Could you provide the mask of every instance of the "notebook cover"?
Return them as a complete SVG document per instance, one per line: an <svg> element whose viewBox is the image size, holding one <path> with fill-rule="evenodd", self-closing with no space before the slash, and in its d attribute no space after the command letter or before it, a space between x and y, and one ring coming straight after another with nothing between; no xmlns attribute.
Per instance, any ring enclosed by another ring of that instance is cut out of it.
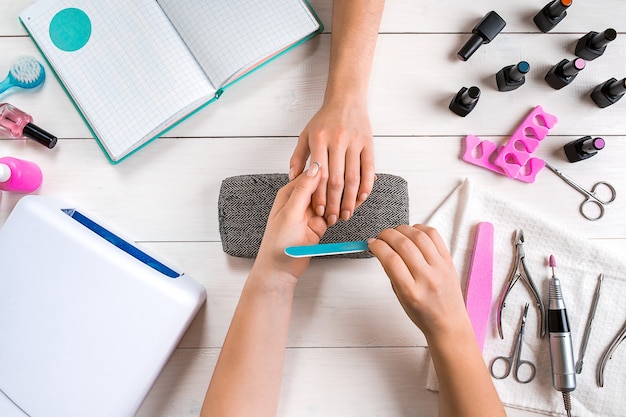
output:
<svg viewBox="0 0 626 417"><path fill-rule="evenodd" d="M256 67L217 90L215 96L175 122L152 138L146 141L135 149L119 159L114 160L108 152L86 118L83 114L72 96L54 69L54 68L21 18L19 18L20 22L39 51L68 97L85 123L101 149L111 164L116 165L135 153L153 141L162 136L182 122L218 99L226 89L270 62L299 45L309 40L324 30L323 24L307 0L303 1L319 24L319 29L287 48L274 55Z"/></svg>

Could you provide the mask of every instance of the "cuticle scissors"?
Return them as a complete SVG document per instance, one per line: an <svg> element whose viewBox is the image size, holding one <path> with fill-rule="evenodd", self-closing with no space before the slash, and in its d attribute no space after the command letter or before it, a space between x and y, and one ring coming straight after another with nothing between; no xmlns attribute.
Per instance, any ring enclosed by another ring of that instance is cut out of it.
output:
<svg viewBox="0 0 626 417"><path fill-rule="evenodd" d="M604 181L600 181L594 184L591 190L587 190L568 176L563 173L546 162L545 165L548 168L558 176L565 182L585 196L586 196L585 200L580 204L579 210L582 216L589 220L594 221L603 217L605 211L604 206L609 204L615 200L616 196L616 190L612 185ZM612 196L607 200L600 199L596 194L597 189L601 186L607 188ZM599 211L597 216L592 216L585 212L585 207L590 204L596 206Z"/></svg>
<svg viewBox="0 0 626 417"><path fill-rule="evenodd" d="M519 383L526 384L533 380L536 374L536 367L532 362L521 359L524 333L529 304L526 302L524 309L512 354L510 357L503 356L499 356L493 359L490 365L490 374L496 379L505 379L512 371L514 377ZM506 366L503 373L499 375L494 374L494 364L502 361L505 361ZM529 378L523 379L520 376L520 368L527 367L530 373Z"/></svg>
<svg viewBox="0 0 626 417"><path fill-rule="evenodd" d="M534 297L536 305L539 310L540 316L540 336L544 337L546 333L546 321L545 310L543 302L535 285L528 271L525 261L524 236L522 230L516 230L515 235L515 250L516 254L513 267L505 286L503 293L500 300L497 312L497 328L500 338L504 339L502 328L502 311L506 304L506 299L516 282L521 279L526 285Z"/></svg>

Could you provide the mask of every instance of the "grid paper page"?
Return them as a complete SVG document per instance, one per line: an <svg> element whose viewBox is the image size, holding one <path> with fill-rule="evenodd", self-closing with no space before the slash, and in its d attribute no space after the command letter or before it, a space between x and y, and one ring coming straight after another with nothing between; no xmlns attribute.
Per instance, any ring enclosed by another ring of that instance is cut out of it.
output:
<svg viewBox="0 0 626 417"><path fill-rule="evenodd" d="M272 55L290 46L316 31L320 26L303 0L187 0L183 2L179 0L157 0L215 86L222 87L243 71Z"/></svg>
<svg viewBox="0 0 626 417"><path fill-rule="evenodd" d="M166 127L214 96L215 90L158 5L152 0L111 0L107 1L65 0L55 1L41 0L24 12L20 17L67 89L112 160L117 160L159 133ZM49 30L50 22L57 13L65 8L78 8L89 16L92 28L91 35L84 47L73 52L66 52L56 47L50 37Z"/></svg>

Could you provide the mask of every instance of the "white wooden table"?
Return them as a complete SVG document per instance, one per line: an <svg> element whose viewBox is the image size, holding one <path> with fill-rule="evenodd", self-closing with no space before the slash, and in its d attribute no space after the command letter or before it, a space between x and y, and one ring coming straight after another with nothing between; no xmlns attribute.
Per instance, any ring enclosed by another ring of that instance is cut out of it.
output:
<svg viewBox="0 0 626 417"><path fill-rule="evenodd" d="M388 0L380 31L371 83L370 108L375 141L377 172L400 175L409 182L411 223L423 222L464 178L532 209L587 238L626 250L626 180L622 162L626 151L626 100L606 109L598 109L589 98L590 91L605 79L626 77L626 1L574 2L566 19L550 34L539 33L531 17L548 1ZM0 154L36 161L42 167L45 180L38 194L59 196L93 213L173 262L207 287L208 299L144 403L139 416L198 416L203 397L251 261L229 257L222 252L218 228L217 199L221 180L231 175L285 172L298 134L321 103L325 86L331 26L331 0L315 0L311 2L325 24L326 32L283 56L229 89L220 99L117 166L110 165L55 78L50 76L43 88L36 92L7 94L0 97L33 115L35 123L60 137L57 147L50 151L31 141L0 139ZM315 260L299 284L288 347L280 416L436 416L438 395L425 390L428 364L424 338L403 313L377 260ZM537 153L588 187L600 179L611 182L619 195L599 222L586 221L577 211L582 197L554 175L542 172L530 186L460 161L461 138L470 133L503 144L534 105L541 105L560 119ZM550 89L542 79L549 68L563 58L572 59L575 42L589 30L602 31L611 26L620 33L602 58L590 63L571 86L559 91ZM0 5L0 70L5 72L18 54L39 54L16 18L30 0L1 0ZM489 10L495 10L508 22L504 31L490 44L482 46L467 63L454 57L474 25ZM587 161L571 164L565 160L563 145L584 135L603 136L608 147ZM496 91L495 72L524 58L532 64L525 86L513 92L503 93ZM448 111L448 102L462 86L479 85L483 94L475 110L464 119ZM0 200L0 225L21 196L4 192ZM536 415L510 409L510 416Z"/></svg>

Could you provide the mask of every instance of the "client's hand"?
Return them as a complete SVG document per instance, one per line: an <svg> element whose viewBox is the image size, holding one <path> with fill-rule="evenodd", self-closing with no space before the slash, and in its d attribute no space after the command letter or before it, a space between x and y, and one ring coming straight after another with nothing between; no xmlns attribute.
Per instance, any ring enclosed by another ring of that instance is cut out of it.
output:
<svg viewBox="0 0 626 417"><path fill-rule="evenodd" d="M265 273L286 273L288 279L293 278L294 282L306 270L310 258L291 258L284 254L284 249L289 246L317 244L327 228L324 218L315 214L311 205L311 199L320 182L320 165L316 162L312 162L310 168L294 180L290 182L278 192L269 216L263 239L255 262L254 269L261 270Z"/></svg>
<svg viewBox="0 0 626 417"><path fill-rule="evenodd" d="M457 330L457 326L465 326L469 324L459 280L450 255L440 235L435 229L421 225L410 226L403 225L393 229L388 229L381 232L378 237L369 244L371 252L379 259L390 280L395 293L408 316L423 332L427 338L449 335Z"/></svg>
<svg viewBox="0 0 626 417"><path fill-rule="evenodd" d="M348 220L371 193L375 177L373 143L372 133L365 103L346 103L342 101L338 103L330 102L325 103L309 122L301 134L290 161L290 177L299 174L303 169L308 158L321 164L322 178L314 195L312 204L317 214L325 217L329 226L334 225L339 219Z"/></svg>

